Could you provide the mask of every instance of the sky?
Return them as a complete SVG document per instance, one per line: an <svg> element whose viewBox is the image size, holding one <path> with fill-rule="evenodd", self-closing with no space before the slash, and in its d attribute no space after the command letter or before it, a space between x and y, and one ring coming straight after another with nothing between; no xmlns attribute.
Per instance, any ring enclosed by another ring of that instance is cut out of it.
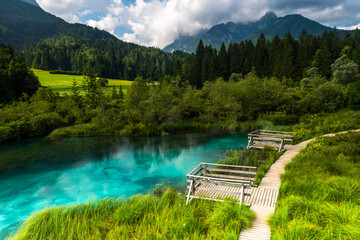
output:
<svg viewBox="0 0 360 240"><path fill-rule="evenodd" d="M360 29L360 0L354 0L56 0L36 0L43 9L72 23L80 23L106 30L122 40L148 46L162 48L173 42L180 35L194 35L217 24L231 21L236 23L254 21L259 19L268 11L274 11L279 17L296 13L319 22L324 25L341 29Z"/></svg>

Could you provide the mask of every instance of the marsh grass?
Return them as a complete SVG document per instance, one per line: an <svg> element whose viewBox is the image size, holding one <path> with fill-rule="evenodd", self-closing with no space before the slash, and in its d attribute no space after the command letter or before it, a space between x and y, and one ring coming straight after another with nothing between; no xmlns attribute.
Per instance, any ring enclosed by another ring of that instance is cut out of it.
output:
<svg viewBox="0 0 360 240"><path fill-rule="evenodd" d="M360 239L360 161L359 157L360 145L360 133L349 133L336 136L332 138L320 138L311 143L307 148L294 158L290 164L286 167L286 171L282 178L282 184L280 190L280 195L275 213L270 220L272 231L272 239Z"/></svg>
<svg viewBox="0 0 360 240"><path fill-rule="evenodd" d="M73 206L49 208L41 211L29 217L18 232L10 239L126 239L237 239L241 229L251 225L254 215L247 206L239 205L236 201L223 203L203 200L194 200L185 206L185 197L169 187L160 197L153 194L143 195L136 195L128 199L117 199L111 198Z"/></svg>
<svg viewBox="0 0 360 240"><path fill-rule="evenodd" d="M330 133L360 128L360 111L343 110L336 113L329 113L309 114L305 115L300 118L300 123L293 126L292 130L294 133L294 139L295 143L298 143L308 139Z"/></svg>
<svg viewBox="0 0 360 240"><path fill-rule="evenodd" d="M254 166L258 167L257 172L256 179L257 179L254 183L255 186L258 186L268 170L269 170L271 166L283 153L276 151L270 147L265 147L265 149L248 149L243 148L237 149L229 149L226 153L226 158L219 161L218 164L235 165L250 166Z"/></svg>

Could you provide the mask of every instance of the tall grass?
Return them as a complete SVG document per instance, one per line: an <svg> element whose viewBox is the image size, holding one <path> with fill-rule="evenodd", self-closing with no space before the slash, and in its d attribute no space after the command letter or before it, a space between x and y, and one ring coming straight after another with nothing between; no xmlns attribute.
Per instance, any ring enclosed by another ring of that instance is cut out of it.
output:
<svg viewBox="0 0 360 240"><path fill-rule="evenodd" d="M185 196L181 195L176 191L169 188L159 197L153 194L145 195L136 195L128 199L106 199L73 206L49 208L29 217L18 232L10 239L127 239L233 239L237 239L241 229L250 225L254 215L247 206L240 205L236 201L223 203L201 200L194 200L185 206Z"/></svg>
<svg viewBox="0 0 360 240"><path fill-rule="evenodd" d="M348 134L338 135L333 138L320 138L312 143L296 157L292 161L286 168L286 172L282 177L282 182L280 190L280 195L275 213L270 220L272 231L272 239L360 239L360 133L350 133Z"/></svg>
<svg viewBox="0 0 360 240"><path fill-rule="evenodd" d="M229 149L226 153L226 158L219 161L219 164L235 165L250 166L254 166L258 167L257 171L256 180L253 184L256 186L260 184L262 179L270 168L273 163L281 156L283 152L279 152L270 147L265 147L265 149L248 149L243 148L237 149Z"/></svg>
<svg viewBox="0 0 360 240"><path fill-rule="evenodd" d="M308 139L326 134L331 133L360 128L360 111L343 110L336 113L309 114L305 115L300 118L300 124L294 125L291 130L294 132L294 139L296 143L301 142Z"/></svg>

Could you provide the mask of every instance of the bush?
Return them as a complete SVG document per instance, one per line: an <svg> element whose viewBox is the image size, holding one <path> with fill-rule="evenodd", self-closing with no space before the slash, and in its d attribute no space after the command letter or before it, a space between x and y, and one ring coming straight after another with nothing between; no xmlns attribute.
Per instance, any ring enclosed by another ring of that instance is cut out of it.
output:
<svg viewBox="0 0 360 240"><path fill-rule="evenodd" d="M82 73L77 71L72 71L56 70L50 70L49 73L52 74L59 74L74 75L82 75Z"/></svg>

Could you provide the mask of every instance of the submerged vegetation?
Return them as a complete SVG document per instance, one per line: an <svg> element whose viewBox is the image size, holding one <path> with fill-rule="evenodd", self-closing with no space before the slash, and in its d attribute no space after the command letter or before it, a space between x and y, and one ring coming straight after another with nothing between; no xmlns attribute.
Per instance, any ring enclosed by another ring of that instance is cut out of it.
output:
<svg viewBox="0 0 360 240"><path fill-rule="evenodd" d="M159 197L157 193L146 195L136 195L128 199L108 199L71 206L58 207L45 209L31 216L23 225L16 235L10 238L14 240L21 239L52 239L190 239L237 239L240 230L247 226L250 226L254 215L247 206L239 205L237 201L223 203L200 200L194 200L185 206L185 196L169 188Z"/></svg>
<svg viewBox="0 0 360 240"><path fill-rule="evenodd" d="M316 140L310 144L307 148L294 158L290 164L286 167L286 171L282 178L282 182L280 190L280 195L275 213L270 221L272 229L272 239L360 239L360 233L360 148L360 133L348 133L334 136L336 137L323 137Z"/></svg>

